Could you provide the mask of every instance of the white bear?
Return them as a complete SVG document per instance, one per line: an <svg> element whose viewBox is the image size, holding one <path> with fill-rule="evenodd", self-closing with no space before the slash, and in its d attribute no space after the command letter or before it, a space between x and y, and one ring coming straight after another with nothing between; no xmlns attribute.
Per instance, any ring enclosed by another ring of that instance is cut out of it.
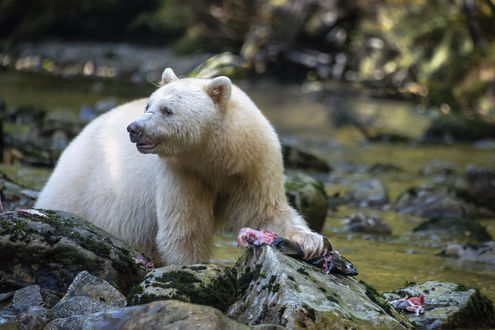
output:
<svg viewBox="0 0 495 330"><path fill-rule="evenodd" d="M167 67L162 76L161 86L147 100L143 99L124 104L95 119L77 136L62 154L55 169L41 193L35 207L69 211L84 217L99 227L120 238L146 255L151 256L157 264L187 264L207 261L210 255L215 229L226 225L234 230L244 227L263 228L298 242L308 257L323 253L323 237L310 230L301 216L287 203L283 180L283 168L280 143L273 128L250 98L226 77L211 79L190 78L178 79L171 69Z"/></svg>

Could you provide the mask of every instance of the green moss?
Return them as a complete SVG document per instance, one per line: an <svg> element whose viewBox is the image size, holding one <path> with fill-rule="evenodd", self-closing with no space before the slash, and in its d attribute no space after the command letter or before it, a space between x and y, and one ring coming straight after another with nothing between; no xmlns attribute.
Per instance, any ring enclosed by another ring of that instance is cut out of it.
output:
<svg viewBox="0 0 495 330"><path fill-rule="evenodd" d="M268 283L262 287L262 290L267 289L270 291L274 292L278 292L280 288L280 284L279 283L275 283L277 277L274 275L272 275Z"/></svg>
<svg viewBox="0 0 495 330"><path fill-rule="evenodd" d="M37 233L37 231L29 227L27 221L17 220L10 221L2 219L0 223L0 235L4 236L5 235L9 235L9 240L13 242L20 240L24 240L29 239L30 235Z"/></svg>
<svg viewBox="0 0 495 330"><path fill-rule="evenodd" d="M100 243L96 237L89 238L85 237L84 237L80 234L76 232L72 234L72 238L76 239L80 245L86 249L91 251L95 253L96 255L104 257L109 257L110 251L111 253L111 248L108 244L101 242Z"/></svg>
<svg viewBox="0 0 495 330"><path fill-rule="evenodd" d="M462 284L458 284L455 290L457 292L461 292L469 290L470 289Z"/></svg>
<svg viewBox="0 0 495 330"><path fill-rule="evenodd" d="M243 294L247 289L251 283L255 281L260 277L261 271L262 266L260 264L256 265L256 267L252 271L250 266L247 266L244 273L240 276L237 282L238 290L237 295L239 296Z"/></svg>
<svg viewBox="0 0 495 330"><path fill-rule="evenodd" d="M237 287L235 271L227 268L225 276L216 278L209 284L202 283L195 275L187 271L177 270L164 273L161 277L156 278L153 286L174 290L166 296L154 296L154 300L174 299L187 302L204 305L208 305L219 309L225 311L235 298ZM134 288L129 296L132 300L133 304L142 304L148 302L152 297L143 293L142 286L140 290ZM146 298L144 301L142 297Z"/></svg>
<svg viewBox="0 0 495 330"><path fill-rule="evenodd" d="M305 271L305 269L301 267L302 268L298 268L296 271L301 274L305 275L309 275L309 273Z"/></svg>
<svg viewBox="0 0 495 330"><path fill-rule="evenodd" d="M452 315L444 326L446 328L474 327L485 328L491 328L495 327L495 312L493 302L484 295L480 293L478 289L474 289L477 291L470 298L465 308L462 309Z"/></svg>
<svg viewBox="0 0 495 330"><path fill-rule="evenodd" d="M372 301L379 306L386 312L393 317L394 317L392 310L392 308L379 294L375 288L371 286L364 282L364 281L360 280L359 283L360 283L364 286L366 291L365 292L368 297Z"/></svg>
<svg viewBox="0 0 495 330"><path fill-rule="evenodd" d="M131 289L128 294L127 299L129 301L130 305L134 305L140 303L141 301L141 297L137 297L138 295L142 295L144 291L143 287L141 285L137 285L132 288Z"/></svg>

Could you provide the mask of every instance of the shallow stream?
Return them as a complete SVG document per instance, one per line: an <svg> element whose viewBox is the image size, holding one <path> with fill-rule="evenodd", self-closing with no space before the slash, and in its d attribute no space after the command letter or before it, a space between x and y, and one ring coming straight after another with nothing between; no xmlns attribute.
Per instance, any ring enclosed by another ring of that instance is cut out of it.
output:
<svg viewBox="0 0 495 330"><path fill-rule="evenodd" d="M312 93L304 93L305 88L314 90L315 86L295 87L282 86L272 82L242 85L276 128L284 142L309 150L327 160L334 170L329 174L317 174L318 179L324 181L329 194L344 193L352 188L354 183L376 177L383 181L393 202L399 194L411 187L443 182L459 185L461 176L467 165L478 165L495 169L495 149L478 149L473 145L440 145L365 143L362 135L353 125L345 125L335 129L339 111L349 111L365 125L376 131L398 133L411 137L418 137L430 121L432 114L418 106L405 102L374 98L361 91L353 89L346 93L324 97L325 102L316 101ZM382 291L401 287L407 282L421 282L432 280L459 282L467 286L480 288L483 293L495 301L495 264L464 262L434 255L447 243L438 240L434 237L420 237L409 234L414 227L425 219L402 215L390 210L358 209L362 212L382 217L392 228L392 236L385 237L345 232L341 221L358 210L340 206L337 211L329 212L324 228L324 234L331 239L333 247L341 252L356 265L360 273L358 277ZM83 103L92 107L96 101L112 96L121 102L149 95L155 88L151 83L145 86L119 81L51 77L33 73L11 72L0 72L0 95L8 106L29 104L55 111L63 111L68 115L77 116ZM51 172L48 170L2 165L0 169L19 183L39 190ZM242 250L235 247L233 234L218 233L213 259L235 261ZM387 164L396 166L399 170L370 173L368 167L376 164ZM486 227L491 236L495 236L495 219L475 219Z"/></svg>

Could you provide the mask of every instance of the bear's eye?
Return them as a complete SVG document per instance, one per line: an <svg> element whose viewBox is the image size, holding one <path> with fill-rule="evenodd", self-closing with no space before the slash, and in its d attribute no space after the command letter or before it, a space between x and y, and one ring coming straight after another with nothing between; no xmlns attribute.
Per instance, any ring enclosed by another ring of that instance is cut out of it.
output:
<svg viewBox="0 0 495 330"><path fill-rule="evenodd" d="M145 108L145 112L147 112L150 106L149 104L146 104Z"/></svg>
<svg viewBox="0 0 495 330"><path fill-rule="evenodd" d="M173 113L173 112L169 107L165 106L161 108L161 112L165 115L167 116L171 116Z"/></svg>

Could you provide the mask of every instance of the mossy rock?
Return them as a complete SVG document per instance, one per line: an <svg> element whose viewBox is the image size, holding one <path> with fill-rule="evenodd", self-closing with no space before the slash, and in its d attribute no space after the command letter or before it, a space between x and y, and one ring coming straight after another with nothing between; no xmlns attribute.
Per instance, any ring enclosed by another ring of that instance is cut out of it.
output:
<svg viewBox="0 0 495 330"><path fill-rule="evenodd" d="M111 283L115 283L119 290L125 293L144 277L144 273L136 264L134 259L139 253L121 241L74 214L58 211L32 209L6 212L0 215L0 278L4 279L0 285L0 291L7 291L32 284L36 284L43 288L51 290L56 293L63 295L74 278L80 272L85 270Z"/></svg>
<svg viewBox="0 0 495 330"><path fill-rule="evenodd" d="M176 265L158 268L147 274L143 282L133 288L129 294L128 299L129 303L133 305L145 304L153 301L166 300L177 300L215 307L223 311L235 300L237 290L236 271L231 267L218 264L197 264L184 266Z"/></svg>
<svg viewBox="0 0 495 330"><path fill-rule="evenodd" d="M394 203L395 210L401 213L419 217L430 218L438 217L445 218L457 218L470 217L474 215L478 212L474 206L459 195L458 191L450 187L438 186L430 187L412 187L400 195Z"/></svg>
<svg viewBox="0 0 495 330"><path fill-rule="evenodd" d="M288 168L298 169L311 170L328 173L332 171L331 166L327 162L312 154L291 146L283 145L282 150L284 166Z"/></svg>
<svg viewBox="0 0 495 330"><path fill-rule="evenodd" d="M460 236L470 241L482 242L483 241L491 241L492 239L491 235L487 232L485 228L479 224L474 220L467 219L437 218L433 218L422 223L412 230L417 233L420 232L424 232L428 235L432 233L444 234L451 238L454 236Z"/></svg>
<svg viewBox="0 0 495 330"><path fill-rule="evenodd" d="M325 274L321 269L285 255L270 246L264 246L251 249L247 249L236 264L239 284L239 296L236 302L227 310L227 316L240 322L250 325L263 324L273 324L290 329L296 329L305 328L316 329L332 327L337 329L406 328L413 328L407 319L391 308L379 294L372 288L350 277L332 274Z"/></svg>
<svg viewBox="0 0 495 330"><path fill-rule="evenodd" d="M495 312L492 301L482 294L476 289L466 287L460 284L445 282L429 281L422 284L413 284L384 294L387 300L402 298L406 295L410 297L419 297L422 293L425 298L424 306L425 310L424 314L416 316L414 313L408 313L407 317L417 328L432 329L469 328L495 328Z"/></svg>
<svg viewBox="0 0 495 330"><path fill-rule="evenodd" d="M479 140L490 138L495 138L495 123L486 121L478 117L455 115L444 115L437 118L433 122L423 135L423 139L427 141L438 142L451 142L455 141L460 142L473 142Z"/></svg>
<svg viewBox="0 0 495 330"><path fill-rule="evenodd" d="M285 177L285 183L286 195L290 205L294 207L304 218L312 230L319 232L322 230L326 217L328 205L328 198L323 184L310 176L301 172L288 172Z"/></svg>

